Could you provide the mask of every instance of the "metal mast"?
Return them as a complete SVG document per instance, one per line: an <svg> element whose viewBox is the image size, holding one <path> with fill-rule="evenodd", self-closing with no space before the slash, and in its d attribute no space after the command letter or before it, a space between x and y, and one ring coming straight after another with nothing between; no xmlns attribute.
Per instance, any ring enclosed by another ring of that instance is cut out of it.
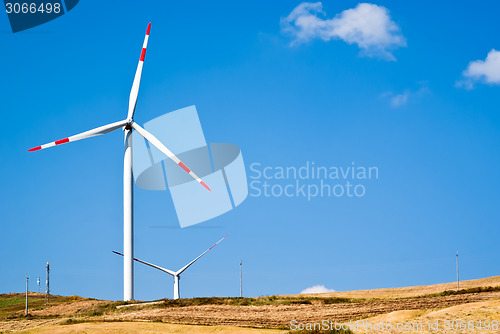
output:
<svg viewBox="0 0 500 334"><path fill-rule="evenodd" d="M26 276L26 294L25 311L25 316L28 316L28 288L29 276Z"/></svg>
<svg viewBox="0 0 500 334"><path fill-rule="evenodd" d="M240 297L242 297L242 260L240 260Z"/></svg>
<svg viewBox="0 0 500 334"><path fill-rule="evenodd" d="M50 267L49 262L47 262L46 267L46 305L50 304L49 303L50 288L49 283L49 277Z"/></svg>
<svg viewBox="0 0 500 334"><path fill-rule="evenodd" d="M459 291L459 264L458 257L459 255L457 250L456 257L456 267L457 283L457 291Z"/></svg>

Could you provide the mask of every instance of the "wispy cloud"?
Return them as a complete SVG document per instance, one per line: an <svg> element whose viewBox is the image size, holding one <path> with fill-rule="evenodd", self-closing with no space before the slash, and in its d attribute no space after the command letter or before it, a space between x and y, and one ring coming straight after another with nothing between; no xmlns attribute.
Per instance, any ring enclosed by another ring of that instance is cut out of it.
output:
<svg viewBox="0 0 500 334"><path fill-rule="evenodd" d="M417 89L407 89L400 93L387 92L382 94L381 97L385 98L389 98L390 105L394 108L398 108L406 105L409 101L413 101L417 100L424 95L430 92L427 81L421 81L416 84L419 86Z"/></svg>
<svg viewBox="0 0 500 334"><path fill-rule="evenodd" d="M332 289L328 289L323 285L315 285L313 286L305 289L299 294L305 294L322 293L334 292L336 291Z"/></svg>
<svg viewBox="0 0 500 334"><path fill-rule="evenodd" d="M406 91L400 94L397 94L391 97L390 102L391 106L395 107L399 107L407 103L410 93L409 91Z"/></svg>
<svg viewBox="0 0 500 334"><path fill-rule="evenodd" d="M500 85L500 51L495 51L497 50L493 49L487 54L486 60L478 60L470 62L467 68L462 72L463 79L457 82L457 86L465 87L467 89L472 89L476 83L484 83L494 85Z"/></svg>
<svg viewBox="0 0 500 334"><path fill-rule="evenodd" d="M291 35L293 39L291 46L315 39L320 39L327 41L334 39L340 39L349 44L356 44L361 50L362 55L373 57L379 57L388 60L396 60L391 51L397 48L406 46L406 40L401 33L398 25L392 21L387 8L369 3L360 3L354 8L346 10L330 19L322 18L327 14L323 11L322 2L311 3L305 2L299 5L286 17L281 19L281 28L283 33Z"/></svg>

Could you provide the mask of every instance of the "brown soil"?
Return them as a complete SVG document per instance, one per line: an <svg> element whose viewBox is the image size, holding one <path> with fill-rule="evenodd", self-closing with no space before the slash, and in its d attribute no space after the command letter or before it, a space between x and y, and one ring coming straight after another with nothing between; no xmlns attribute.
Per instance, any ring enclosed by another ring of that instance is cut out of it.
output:
<svg viewBox="0 0 500 334"><path fill-rule="evenodd" d="M212 305L145 309L119 314L107 315L104 319L113 320L138 320L161 321L171 323L246 326L266 328L285 328L290 326L290 321L295 320L302 322L319 322L326 320L337 322L343 322L371 317L396 311L409 310L436 310L469 303L486 301L500 298L500 292L481 293L435 297L409 298L382 300L376 300L363 302L322 305L281 305L247 306Z"/></svg>
<svg viewBox="0 0 500 334"><path fill-rule="evenodd" d="M56 305L40 310L30 311L31 316L64 316L73 315L86 314L92 311L96 306L105 304L110 303L106 301L94 300L80 300L82 301L70 302L64 303Z"/></svg>

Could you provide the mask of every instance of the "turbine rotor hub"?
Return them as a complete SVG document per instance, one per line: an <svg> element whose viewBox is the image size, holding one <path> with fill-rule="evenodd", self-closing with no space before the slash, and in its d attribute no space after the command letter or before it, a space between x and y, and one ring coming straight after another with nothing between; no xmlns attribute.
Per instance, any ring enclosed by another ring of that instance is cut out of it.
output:
<svg viewBox="0 0 500 334"><path fill-rule="evenodd" d="M124 130L130 130L132 129L132 125L133 121L132 119L127 119L127 123L126 123L124 128L126 129Z"/></svg>

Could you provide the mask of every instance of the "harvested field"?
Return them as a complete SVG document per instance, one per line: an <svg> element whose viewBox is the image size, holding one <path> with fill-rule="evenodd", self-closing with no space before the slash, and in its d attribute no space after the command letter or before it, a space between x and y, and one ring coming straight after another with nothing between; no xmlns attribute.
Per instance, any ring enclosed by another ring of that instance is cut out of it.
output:
<svg viewBox="0 0 500 334"><path fill-rule="evenodd" d="M121 314L106 315L106 319L116 319L128 321L135 320L159 321L172 323L204 324L260 327L265 328L284 328L289 326L291 320L302 322L319 322L326 319L336 322L345 322L351 320L361 319L403 310L426 310L431 309L436 310L464 304L491 300L500 298L500 291L495 292L477 293L447 296L377 300L331 304L318 303L314 304L284 305L242 306L218 305L210 305L179 307L162 307L158 305L154 308L148 308L136 310Z"/></svg>
<svg viewBox="0 0 500 334"><path fill-rule="evenodd" d="M305 295L308 296L334 297L357 298L396 298L413 297L432 294L440 293L444 291L456 291L457 285L456 281L451 283L445 283L430 285L395 288L364 290L347 291L327 293ZM500 286L500 275L491 277L473 280L460 281L460 289L470 289L484 287L491 287Z"/></svg>
<svg viewBox="0 0 500 334"><path fill-rule="evenodd" d="M478 280L462 282L463 290L452 291L453 283L403 288L339 292L324 294L262 297L254 298L199 298L130 303L94 300L77 297L54 296L50 307L45 307L40 295L34 294L30 297L35 302L28 318L24 317L23 294L0 295L0 332L69 333L133 333L137 332L158 333L287 333L292 320L303 323L316 323L326 320L338 323L361 321L374 324L382 321L409 325L449 320L482 321L500 321L500 276ZM371 334L381 332L375 328L357 328L353 332ZM497 329L483 330L474 328L465 333L500 333ZM438 332L424 328L417 330L422 333L447 333L443 327ZM383 333L397 333L410 332L394 328Z"/></svg>

